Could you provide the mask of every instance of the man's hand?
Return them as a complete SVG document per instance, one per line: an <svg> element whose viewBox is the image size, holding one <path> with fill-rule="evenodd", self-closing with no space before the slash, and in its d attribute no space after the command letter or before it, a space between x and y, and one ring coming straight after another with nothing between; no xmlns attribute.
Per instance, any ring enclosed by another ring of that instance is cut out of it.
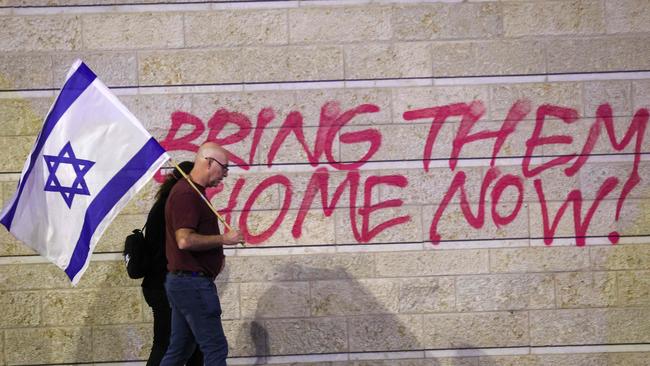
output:
<svg viewBox="0 0 650 366"><path fill-rule="evenodd" d="M244 243L243 234L238 230L233 228L233 229L227 232L222 235L224 243L224 245L236 245L241 243L242 244Z"/></svg>

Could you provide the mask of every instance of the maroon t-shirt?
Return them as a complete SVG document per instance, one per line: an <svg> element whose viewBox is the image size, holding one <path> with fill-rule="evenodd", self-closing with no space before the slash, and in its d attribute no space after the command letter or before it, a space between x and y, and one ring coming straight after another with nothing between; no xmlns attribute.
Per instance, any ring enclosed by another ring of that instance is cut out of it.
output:
<svg viewBox="0 0 650 366"><path fill-rule="evenodd" d="M166 234L166 254L168 263L167 268L169 272L178 270L206 272L215 278L222 267L224 261L223 246L205 251L179 250L175 237L175 231L182 228L193 229L197 234L211 235L220 234L217 217L199 195L185 179L181 179L173 186L165 206ZM205 195L205 188L195 183L196 187Z"/></svg>

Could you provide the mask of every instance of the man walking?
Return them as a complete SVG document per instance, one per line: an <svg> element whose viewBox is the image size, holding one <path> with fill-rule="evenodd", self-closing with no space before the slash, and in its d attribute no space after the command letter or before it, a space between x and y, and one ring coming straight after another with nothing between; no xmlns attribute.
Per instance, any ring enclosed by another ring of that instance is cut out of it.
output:
<svg viewBox="0 0 650 366"><path fill-rule="evenodd" d="M225 366L228 352L228 347L221 321L221 308L214 280L225 264L223 245L236 245L243 242L243 236L236 228L221 235L217 219L207 204L191 186L187 180L181 180L175 185L170 194L165 207L166 231L166 254L168 262L168 272L165 285L172 312L172 327L169 347L161 363L164 366L183 366L196 346L199 346L204 355L205 364L212 366ZM204 196L206 187L215 187L228 173L228 157L225 149L213 142L206 142L199 148L189 178Z"/></svg>

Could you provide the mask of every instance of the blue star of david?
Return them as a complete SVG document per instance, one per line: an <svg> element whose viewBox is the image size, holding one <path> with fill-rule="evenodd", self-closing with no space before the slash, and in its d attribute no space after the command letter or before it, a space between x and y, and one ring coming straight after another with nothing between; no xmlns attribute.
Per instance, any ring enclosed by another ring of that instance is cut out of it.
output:
<svg viewBox="0 0 650 366"><path fill-rule="evenodd" d="M84 176L95 163L89 160L77 159L69 141L56 156L52 155L44 155L44 159L46 163L49 173L44 189L46 191L55 192L59 192L62 196L69 208L71 208L75 194L86 195L90 195ZM56 174L60 164L71 164L77 176L70 187L66 187L62 186Z"/></svg>

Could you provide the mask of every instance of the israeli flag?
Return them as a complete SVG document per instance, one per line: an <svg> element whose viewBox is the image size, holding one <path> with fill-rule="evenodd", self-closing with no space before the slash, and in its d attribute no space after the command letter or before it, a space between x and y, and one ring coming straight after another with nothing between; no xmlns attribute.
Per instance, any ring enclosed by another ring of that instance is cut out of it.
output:
<svg viewBox="0 0 650 366"><path fill-rule="evenodd" d="M0 222L17 238L65 271L73 285L77 284L89 264L90 256L104 231L129 200L146 184L169 157L163 148L143 127L137 119L109 90L83 62L77 60L69 72L65 84L45 119L43 127L24 165L17 189L0 214Z"/></svg>

